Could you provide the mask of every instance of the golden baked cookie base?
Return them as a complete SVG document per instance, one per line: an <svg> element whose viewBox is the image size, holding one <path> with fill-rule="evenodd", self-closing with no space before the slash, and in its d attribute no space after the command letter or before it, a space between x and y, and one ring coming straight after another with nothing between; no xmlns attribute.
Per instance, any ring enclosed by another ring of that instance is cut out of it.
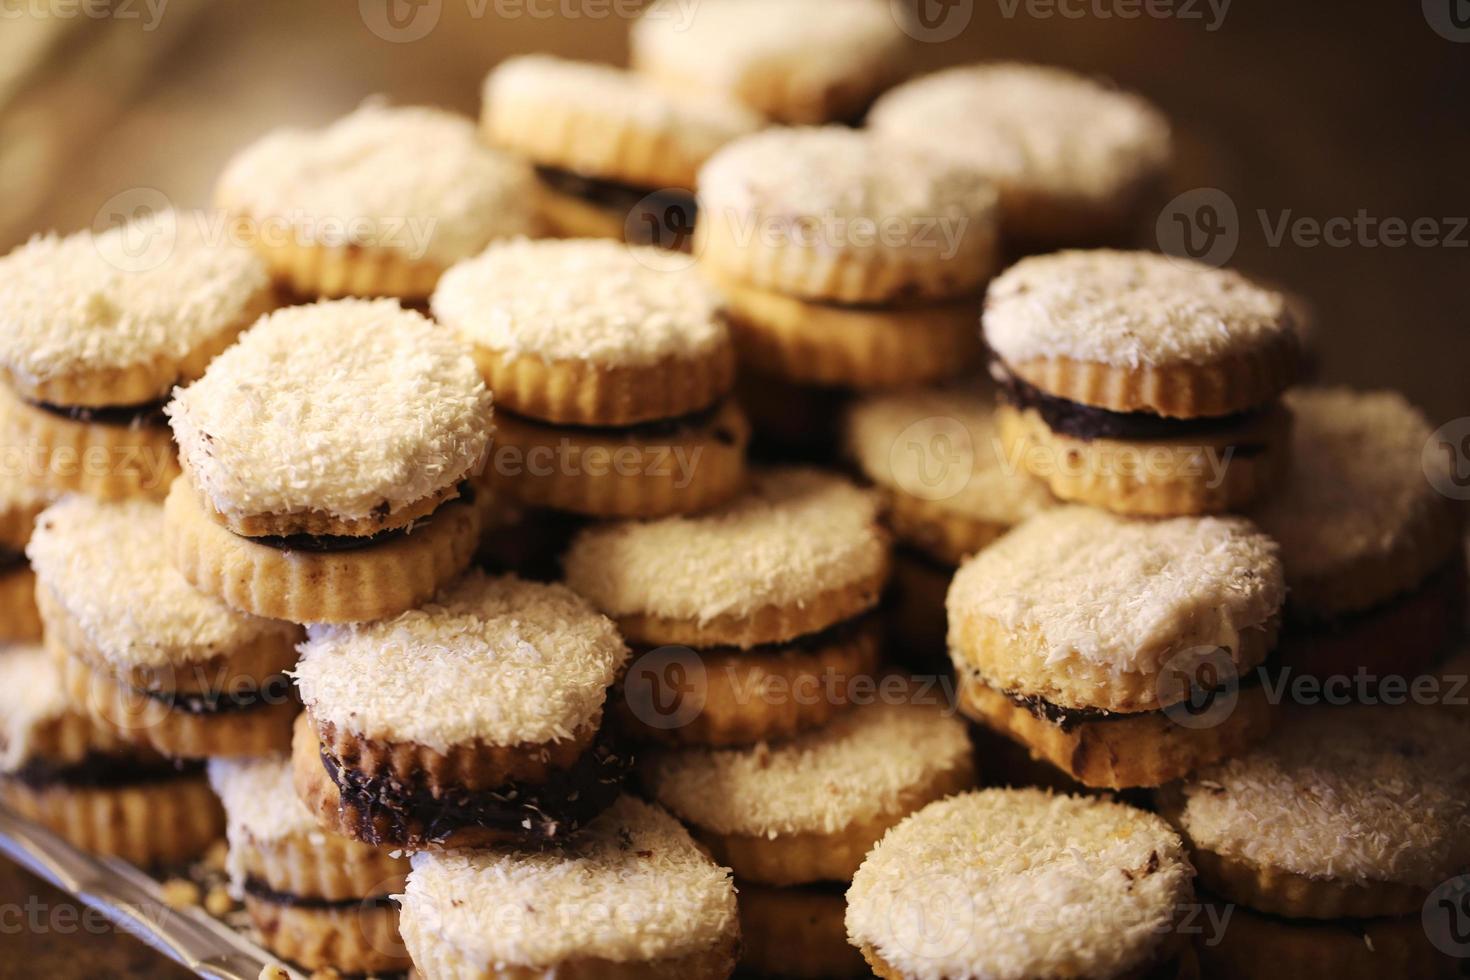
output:
<svg viewBox="0 0 1470 980"><path fill-rule="evenodd" d="M157 356L133 365L103 368L32 382L0 369L0 384L6 384L23 399L60 406L97 408L146 404L167 397L175 385L186 384L201 377L211 361L233 343L241 333L259 318L277 307L280 301L268 285L248 298L237 316L222 326L182 358Z"/></svg>
<svg viewBox="0 0 1470 980"><path fill-rule="evenodd" d="M1052 431L1036 410L1000 405L996 413L1004 453L1049 487L1059 499L1083 503L1126 515L1156 517L1200 515L1243 509L1265 497L1281 480L1289 463L1290 416L1281 406L1249 426L1227 433L1177 440L1149 440L1081 439ZM1262 445L1262 451L1246 455L1226 455L1234 446L1248 443Z"/></svg>
<svg viewBox="0 0 1470 980"><path fill-rule="evenodd" d="M1162 682L1158 672L1115 674L1104 664L1094 664L1075 656L1068 658L1063 671L1049 655L1050 649L1039 630L1016 631L989 617L965 615L951 610L949 618L950 653L959 672L976 671L998 688L1040 697L1059 707L1078 709L1094 708L1123 713L1150 711L1164 707L1159 694L1182 689L1182 683ZM1281 621L1277 614L1265 623L1240 631L1240 649L1231 652L1238 678L1262 664L1275 645ZM1182 653L1191 649L1187 639L1181 636L1177 647ZM1176 665L1183 669L1198 665L1186 662Z"/></svg>
<svg viewBox="0 0 1470 980"><path fill-rule="evenodd" d="M740 938L733 928L730 934L711 938L709 947L683 955L652 960L616 961L590 957L569 959L542 966L520 966L508 963L492 964L478 963L465 958L454 944L423 927L410 915L404 915L399 923L402 936L415 964L417 974L424 978L452 978L456 980L547 980L548 976L560 980L726 980L734 970L739 954Z"/></svg>
<svg viewBox="0 0 1470 980"><path fill-rule="evenodd" d="M882 388L924 384L955 377L975 369L984 353L979 336L979 298L969 298L923 306L849 307L810 302L747 286L723 276L713 276L727 302L731 327L742 364L758 372L793 383L856 388Z"/></svg>
<svg viewBox="0 0 1470 980"><path fill-rule="evenodd" d="M428 299L445 268L442 264L425 259L413 259L403 253L385 248L352 245L332 246L286 241L266 242L252 236L254 250L267 264L276 283L296 297L307 300L352 297L387 297L413 301Z"/></svg>
<svg viewBox="0 0 1470 980"><path fill-rule="evenodd" d="M768 292L813 301L851 305L868 304L937 302L975 294L996 270L1000 256L994 228L982 228L974 222L952 255L939 247L902 249L819 247L802 242L799 228L784 236L760 235L760 216L742 212L720 212L712 202L702 207L695 229L693 253L720 278Z"/></svg>
<svg viewBox="0 0 1470 980"><path fill-rule="evenodd" d="M669 92L687 96L734 98L772 121L787 125L812 125L850 120L864 111L880 93L902 79L908 68L902 45L870 50L866 65L845 65L841 72L819 80L814 74L810 59L803 56L797 64L763 59L758 70L745 70L727 84L691 76L668 68L634 45L631 60L635 70Z"/></svg>
<svg viewBox="0 0 1470 980"><path fill-rule="evenodd" d="M736 878L769 886L794 886L826 881L849 882L873 847L891 827L928 804L975 786L975 771L967 756L963 765L937 773L926 785L912 787L904 796L895 810L851 823L835 833L816 832L778 835L717 834L693 826L691 830L710 850L716 862L732 869Z"/></svg>
<svg viewBox="0 0 1470 980"><path fill-rule="evenodd" d="M1118 975L1110 980L1162 980L1167 977L1177 980L1197 980L1200 976L1200 965L1194 950L1185 944L1175 953L1171 952L1169 958L1158 964L1151 963ZM871 944L864 944L860 947L861 953L875 976L888 980L909 980L909 976L887 962ZM1229 974L1232 978L1236 976L1254 976L1254 974ZM1179 945L1178 941L1173 941L1173 945Z"/></svg>
<svg viewBox="0 0 1470 980"><path fill-rule="evenodd" d="M201 714L173 709L167 703L125 686L73 656L68 656L48 638L47 646L60 663L63 680L73 704L99 724L119 733L124 739L173 758L200 759L211 757L255 757L288 751L292 721L300 709L292 691L286 687L270 702L243 709Z"/></svg>
<svg viewBox="0 0 1470 980"><path fill-rule="evenodd" d="M7 550L20 554L24 552L32 533L36 517L49 505L45 500L31 505L0 509L0 549Z"/></svg>
<svg viewBox="0 0 1470 980"><path fill-rule="evenodd" d="M593 429L545 425L503 414L498 419L492 461L494 488L528 505L605 518L650 518L701 511L723 503L737 494L744 483L749 424L734 401L725 402L712 419L666 436L638 436L615 430L604 434Z"/></svg>
<svg viewBox="0 0 1470 980"><path fill-rule="evenodd" d="M313 833L308 835L294 835L271 841L249 840L242 849L243 853L231 858L239 861L246 874L263 882L272 890L304 898L328 901L342 901L369 896L401 893L410 866L407 856L338 836Z"/></svg>
<svg viewBox="0 0 1470 980"><path fill-rule="evenodd" d="M24 479L59 493L80 492L106 501L142 496L161 499L180 470L171 430L166 426L127 426L75 421L23 402L6 385L0 385L0 451L18 452L27 468Z"/></svg>
<svg viewBox="0 0 1470 980"><path fill-rule="evenodd" d="M621 695L614 704L624 728L642 739L677 745L736 746L784 739L822 727L851 706L850 689L856 678L875 678L881 661L879 622L864 622L852 634L815 647L777 647L746 650L689 651L703 664L703 686L696 691L682 690L677 700L667 707L666 717L683 719L685 696L701 700L699 711L682 724L664 728L646 723Z"/></svg>
<svg viewBox="0 0 1470 980"><path fill-rule="evenodd" d="M21 566L0 574L0 643L13 643L34 642L40 640L42 635L42 623L36 602L36 579L29 567Z"/></svg>
<svg viewBox="0 0 1470 980"><path fill-rule="evenodd" d="M391 906L363 904L345 908L312 908L269 902L246 894L244 904L251 922L263 945L280 957L310 970L333 970L345 975L367 975L401 972L412 965L398 932L399 911Z"/></svg>
<svg viewBox="0 0 1470 980"><path fill-rule="evenodd" d="M224 814L208 783L201 777L182 777L136 785L107 788L70 787L58 785L35 789L8 778L0 778L0 799L18 816L39 823L81 850L94 854L119 857L128 862L144 866L180 864L198 857L224 833Z"/></svg>
<svg viewBox="0 0 1470 980"><path fill-rule="evenodd" d="M237 536L210 518L187 480L178 480L165 502L165 545L172 563L194 587L241 611L295 623L341 623L381 619L417 607L465 569L474 553L480 531L481 509L459 501L447 502L424 527L384 542L345 552L284 551Z"/></svg>
<svg viewBox="0 0 1470 980"><path fill-rule="evenodd" d="M894 488L881 488L887 522L897 540L919 549L938 562L957 566L967 558L990 544L1011 528L1007 525L970 516L945 506L940 502L925 499Z"/></svg>
<svg viewBox="0 0 1470 980"><path fill-rule="evenodd" d="M648 365L606 365L580 359L548 361L534 355L516 355L476 345L472 354L499 407L550 424L622 426L683 416L710 407L730 391L735 378L735 352L728 342L698 358L667 357Z"/></svg>
<svg viewBox="0 0 1470 980"><path fill-rule="evenodd" d="M1086 787L1116 789L1160 786L1211 763L1238 754L1270 732L1275 712L1262 685L1240 688L1233 710L1213 727L1185 727L1160 710L1095 720L1084 720L1070 727L1050 722L964 672L959 681L959 707L966 716L1027 747L1032 756L1047 761Z"/></svg>
<svg viewBox="0 0 1470 980"><path fill-rule="evenodd" d="M572 738L556 742L496 746L477 741L453 745L448 753L412 742L396 742L367 738L315 718L309 709L298 724L308 724L321 747L348 768L373 778L419 783L436 795L451 794L458 790L488 790L513 782L543 783L555 771L569 769L591 748L597 737L601 721L601 712L578 727Z"/></svg>
<svg viewBox="0 0 1470 980"><path fill-rule="evenodd" d="M548 237L608 239L622 241L626 240L628 215L557 190L538 180L538 212Z"/></svg>
<svg viewBox="0 0 1470 980"><path fill-rule="evenodd" d="M860 953L847 942L845 922L846 898L840 893L794 888L771 888L740 881L738 885L742 946L740 967L759 976L794 978L798 980L818 980L829 977L860 977L868 975L868 970Z"/></svg>
<svg viewBox="0 0 1470 980"><path fill-rule="evenodd" d="M615 617L620 632L630 643L650 647L678 645L701 649L729 646L743 649L785 643L800 637L818 633L834 625L856 617L876 607L888 579L891 559L886 554L878 568L846 585L817 592L785 605L765 605L753 609L719 615L703 622L694 618L675 618L643 614Z"/></svg>

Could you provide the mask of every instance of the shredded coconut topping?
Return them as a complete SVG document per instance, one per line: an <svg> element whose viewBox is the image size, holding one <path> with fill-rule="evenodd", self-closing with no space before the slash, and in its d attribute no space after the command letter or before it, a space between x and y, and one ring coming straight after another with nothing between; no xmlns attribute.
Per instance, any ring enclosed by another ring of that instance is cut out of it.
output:
<svg viewBox="0 0 1470 980"><path fill-rule="evenodd" d="M716 350L730 342L715 293L684 257L664 250L600 240L520 240L493 246L478 257L454 266L442 277L431 303L435 317L474 343L496 351L559 360L583 359L607 365L646 366L667 358L695 358Z"/></svg>
<svg viewBox="0 0 1470 980"><path fill-rule="evenodd" d="M915 793L925 792L934 779L965 764L972 750L964 721L935 705L877 702L851 710L824 728L787 742L728 750L692 749L661 753L651 761L646 777L656 800L685 821L716 833L775 837L785 834L840 832L854 823L902 813Z"/></svg>
<svg viewBox="0 0 1470 980"><path fill-rule="evenodd" d="M167 409L180 452L194 481L220 513L239 516L323 511L350 521L397 510L454 486L482 465L491 432L491 398L465 344L418 313L403 310L394 301L343 300L282 309L264 318L214 362L201 380L176 392Z"/></svg>
<svg viewBox="0 0 1470 980"><path fill-rule="evenodd" d="M182 666L225 655L268 632L290 630L286 624L238 612L193 588L167 560L162 544L164 519L160 503L139 499L108 503L73 495L41 512L27 550L40 586L47 589L85 635L92 649L119 668Z"/></svg>
<svg viewBox="0 0 1470 980"><path fill-rule="evenodd" d="M887 545L878 527L876 498L841 478L812 469L774 469L755 473L745 494L726 506L694 517L673 517L647 522L626 521L595 526L580 532L563 560L568 584L610 616L647 615L707 622L721 616L746 614L766 606L802 605L809 599L873 575L884 563Z"/></svg>
<svg viewBox="0 0 1470 980"><path fill-rule="evenodd" d="M943 235L976 233L994 223L996 191L989 181L970 168L900 144L882 141L863 131L837 126L769 129L737 140L719 151L702 167L699 178L700 220L732 222L735 236L765 236L774 228L785 229L794 242L815 238L815 247L862 247L868 243L886 248L941 249Z"/></svg>
<svg viewBox="0 0 1470 980"><path fill-rule="evenodd" d="M1086 198L1105 203L1167 167L1170 156L1170 129L1164 117L1145 100L1068 71L1051 67L1014 63L997 63L950 68L903 84L879 98L868 115L868 125L879 135L963 160L1003 185Z"/></svg>
<svg viewBox="0 0 1470 980"><path fill-rule="evenodd" d="M415 853L402 904L402 916L416 934L447 944L478 965L552 970L569 962L595 959L634 964L698 953L731 936L737 929L735 888L727 870L716 865L667 812L624 795L563 848L543 851L496 849Z"/></svg>
<svg viewBox="0 0 1470 980"><path fill-rule="evenodd" d="M258 844L277 842L293 837L325 838L313 815L300 800L293 786L290 759L284 755L258 758L211 758L208 764L208 775L211 786L223 805L227 818L227 834L232 852Z"/></svg>
<svg viewBox="0 0 1470 980"><path fill-rule="evenodd" d="M1241 632L1264 624L1279 610L1285 594L1282 568L1274 542L1245 519L1232 517L1188 517L1154 521L1131 520L1085 507L1060 507L1035 516L965 562L952 582L947 603L951 626L968 617L988 617L1014 632L1036 632L1045 648L1048 664L1064 664L1074 657L1121 673L1156 673L1177 653L1197 646L1220 647L1239 657Z"/></svg>
<svg viewBox="0 0 1470 980"><path fill-rule="evenodd" d="M747 82L780 75L785 91L819 96L835 85L887 65L903 55L904 38L886 3L879 0L700 0L695 6L673 0L656 2L634 23L630 38L634 63L658 74L678 76L696 88L724 91L737 91Z"/></svg>
<svg viewBox="0 0 1470 980"><path fill-rule="evenodd" d="M427 258L445 265L479 252L494 238L528 234L534 230L534 176L528 164L480 144L474 123L457 114L431 108L387 106L371 102L321 130L281 129L269 133L237 155L224 170L216 192L220 203L256 222L286 221L299 239L312 244L335 245L355 244L406 252L411 259Z"/></svg>
<svg viewBox="0 0 1470 980"><path fill-rule="evenodd" d="M853 406L849 419L849 444L863 473L877 485L925 499L966 516L1004 526L1013 525L1057 503L1042 483L1008 464L994 417L995 398L991 391L953 388L886 393L866 397Z"/></svg>
<svg viewBox="0 0 1470 980"><path fill-rule="evenodd" d="M1464 728L1447 713L1401 707L1353 706L1328 710L1292 712L1268 740L1249 753L1197 772L1183 787L1182 827L1198 847L1315 879L1359 884L1392 883L1429 888L1470 868L1470 764L1464 754Z"/></svg>
<svg viewBox="0 0 1470 980"><path fill-rule="evenodd" d="M627 649L612 623L566 587L471 572L419 609L377 623L311 627L295 675L303 701L317 720L324 720L368 738L420 744L442 752L472 740L500 747L568 740L599 717L607 691L627 658Z"/></svg>
<svg viewBox="0 0 1470 980"><path fill-rule="evenodd" d="M850 943L870 946L904 977L926 980L961 977L1012 980L1049 976L1118 977L1150 964L1172 924L1179 904L1192 898L1192 872L1179 837L1159 816L1099 798L1055 796L1037 789L992 789L957 796L929 805L891 829L868 855L848 890L846 922Z"/></svg>
<svg viewBox="0 0 1470 980"><path fill-rule="evenodd" d="M990 283L983 320L985 340L1000 357L1013 364L1040 359L1063 358L1128 368L1174 364L1202 364L1271 347L1293 330L1282 295L1259 286L1235 272L1154 253L1092 250L1060 252L1021 260Z"/></svg>
<svg viewBox="0 0 1470 980"><path fill-rule="evenodd" d="M82 232L63 237L52 234L35 237L0 260L0 366L31 384L75 374L133 367L161 359L182 360L238 321L269 282L265 266L250 250L230 244L220 228L211 228L204 215L190 212L159 211L100 233Z"/></svg>
<svg viewBox="0 0 1470 980"><path fill-rule="evenodd" d="M30 760L34 754L33 736L38 728L69 713L70 704L59 670L48 652L39 645L0 646L0 771L13 772Z"/></svg>
<svg viewBox="0 0 1470 980"><path fill-rule="evenodd" d="M1285 483L1254 516L1262 528L1279 542L1289 586L1299 579L1319 576L1363 559L1386 557L1444 501L1425 477L1420 456L1432 430L1421 413L1396 392L1358 392L1339 388L1296 390L1285 395L1293 416L1291 466Z"/></svg>

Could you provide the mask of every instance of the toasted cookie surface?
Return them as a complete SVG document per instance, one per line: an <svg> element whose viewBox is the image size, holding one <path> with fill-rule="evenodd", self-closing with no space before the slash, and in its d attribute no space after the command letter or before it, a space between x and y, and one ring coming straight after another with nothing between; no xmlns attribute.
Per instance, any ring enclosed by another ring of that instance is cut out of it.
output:
<svg viewBox="0 0 1470 980"><path fill-rule="evenodd" d="M196 383L177 392L167 411L190 479L212 509L229 522L260 516L325 514L342 521L380 519L452 490L484 461L491 428L491 398L465 346L425 318L390 301L344 300L283 309L261 320Z"/></svg>
<svg viewBox="0 0 1470 980"><path fill-rule="evenodd" d="M848 891L847 934L880 975L930 979L961 976L1017 978L1064 975L1116 977L1162 965L1179 905L1192 899L1191 870L1180 837L1159 817L1122 804L1094 798L1058 796L1034 789L991 790L960 795L928 806L889 831L868 856Z"/></svg>

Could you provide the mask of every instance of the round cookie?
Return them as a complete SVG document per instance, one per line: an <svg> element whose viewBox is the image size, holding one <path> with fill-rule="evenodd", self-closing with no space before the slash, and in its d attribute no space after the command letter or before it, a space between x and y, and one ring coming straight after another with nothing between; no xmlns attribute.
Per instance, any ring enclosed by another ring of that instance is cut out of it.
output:
<svg viewBox="0 0 1470 980"><path fill-rule="evenodd" d="M124 742L116 733L72 709L59 670L45 650L37 646L19 646L0 650L0 801L14 814L40 824L79 849L141 865L175 865L199 857L223 831L224 817L197 763L178 764Z"/></svg>
<svg viewBox="0 0 1470 980"><path fill-rule="evenodd" d="M488 142L535 164L542 209L554 232L565 237L602 237L618 239L645 232L636 213L649 208L651 198L678 211L679 224L673 214L656 213L654 230L688 234L693 228L695 179L700 166L718 147L761 126L761 117L728 98L665 91L635 74L613 66L537 55L509 57L490 72L484 83L481 128Z"/></svg>
<svg viewBox="0 0 1470 980"><path fill-rule="evenodd" d="M247 912L260 938L275 954L309 969L368 975L406 970L412 965L397 931L398 911L389 896L401 892L410 865L406 857L321 831L312 813L297 799L287 756L270 756L252 759L211 759L208 765L209 782L224 806L227 818L228 866L232 891L242 897Z"/></svg>
<svg viewBox="0 0 1470 980"><path fill-rule="evenodd" d="M1210 766L1160 793L1160 808L1190 842L1203 884L1216 894L1260 912L1293 918L1328 919L1412 916L1416 922L1430 889L1470 869L1470 766L1463 753L1464 730L1446 714L1416 707L1350 706L1326 710L1294 709L1270 738L1247 754Z"/></svg>
<svg viewBox="0 0 1470 980"><path fill-rule="evenodd" d="M1155 522L1132 521L1087 508L1062 507L1037 515L967 561L955 576L948 595L949 647L959 677L962 711L1022 743L1087 786L1156 786L1233 752L1265 733L1271 708L1255 671L1275 644L1285 587L1275 543L1242 518L1179 518Z"/></svg>
<svg viewBox="0 0 1470 980"><path fill-rule="evenodd" d="M1415 673L1428 667L1463 633L1465 595L1464 551L1461 542L1462 512L1427 479L1420 459L1432 429L1421 413L1396 393L1326 388L1290 391L1285 399L1294 417L1291 471L1281 489L1252 514L1259 526L1279 542L1289 590L1282 664L1315 676L1352 674L1361 668L1374 675Z"/></svg>
<svg viewBox="0 0 1470 980"><path fill-rule="evenodd" d="M848 304L934 303L974 294L994 272L996 261L996 192L991 184L967 168L841 127L772 129L736 140L712 156L699 173L700 214L694 246L703 263L718 275L755 289L819 303ZM763 327L764 320L743 327L775 337L779 326Z"/></svg>
<svg viewBox="0 0 1470 980"><path fill-rule="evenodd" d="M756 472L746 493L728 505L700 516L594 526L579 533L563 560L568 584L615 620L630 643L653 659L636 658L617 709L641 736L685 743L733 745L789 736L824 724L849 704L853 682L870 676L878 662L877 622L864 615L875 608L889 571L888 540L878 523L875 497L838 477L810 469L776 469ZM657 678L667 668L683 676L671 704L660 697Z"/></svg>
<svg viewBox="0 0 1470 980"><path fill-rule="evenodd" d="M878 976L898 980L983 976L1003 980L1056 976L1111 978L1184 975L1178 961L1191 959L1178 919L1193 897L1192 870L1179 835L1156 815L1105 799L1056 795L1033 789L991 789L956 796L927 806L891 829L866 858L848 889L847 934Z"/></svg>
<svg viewBox="0 0 1470 980"><path fill-rule="evenodd" d="M936 703L880 698L853 708L823 728L782 743L731 749L690 748L660 752L649 760L643 775L652 797L686 823L720 863L730 867L739 879L779 887L849 879L876 840L907 814L935 800L973 786L975 776L965 723Z"/></svg>
<svg viewBox="0 0 1470 980"><path fill-rule="evenodd" d="M195 587L245 612L301 623L359 621L386 617L417 605L465 567L475 550L482 515L470 481L486 459L491 429L491 398L466 348L447 331L391 301L340 300L281 310L261 320L196 383L178 391L167 409L185 473L166 500L166 543L172 562Z"/></svg>
<svg viewBox="0 0 1470 980"><path fill-rule="evenodd" d="M42 627L35 601L35 578L24 553L36 516L50 503L51 492L40 486L25 482L19 474L0 474L0 643L38 642L42 635Z"/></svg>
<svg viewBox="0 0 1470 980"><path fill-rule="evenodd" d="M297 790L325 828L369 844L400 846L480 846L491 842L560 840L595 818L614 798L628 764L601 731L604 701L628 654L612 623L566 588L471 572L419 609L377 623L311 629L294 675L307 712L298 723L293 753Z"/></svg>
<svg viewBox="0 0 1470 980"><path fill-rule="evenodd" d="M1045 252L1066 245L1118 243L1137 234L1152 199L1164 185L1172 152L1168 121L1146 100L1083 76L1049 66L1002 62L950 68L904 83L878 98L868 117L868 126L882 137L968 163L996 182L1000 190L1003 232L1010 247Z"/></svg>
<svg viewBox="0 0 1470 980"><path fill-rule="evenodd" d="M1277 399L1297 374L1298 344L1284 298L1230 271L1150 253L1098 250L1062 252L1023 260L995 279L987 293L983 320L984 338L994 354L993 372L1005 388L1000 430L1008 452L1061 497L1129 514L1169 516L1238 509L1253 503L1280 481L1285 465L1289 418Z"/></svg>
<svg viewBox="0 0 1470 980"><path fill-rule="evenodd" d="M564 849L535 851L500 849L416 853L402 901L402 932L418 972L426 980L515 980L543 976L607 980L713 980L731 974L740 945L735 889L727 871L711 861L668 813L624 795Z"/></svg>
<svg viewBox="0 0 1470 980"><path fill-rule="evenodd" d="M686 8L671 0L652 4L633 25L630 38L632 64L636 70L671 92L711 94L736 99L775 121L801 125L859 118L878 93L906 73L907 42L887 4L879 0L810 0L796 5L785 0L702 0L697 8Z"/></svg>
<svg viewBox="0 0 1470 980"><path fill-rule="evenodd" d="M71 495L39 516L28 550L38 581L37 600L46 628L46 645L59 662L74 704L126 738L170 757L193 758L221 755L252 755L289 749L291 721L299 711L286 672L295 664L299 627L238 612L195 590L168 562L163 548L164 518L160 504L142 499L108 503Z"/></svg>
<svg viewBox="0 0 1470 980"><path fill-rule="evenodd" d="M282 128L268 133L236 155L226 166L215 188L215 205L227 211L285 287L303 297L386 296L422 301L447 266L476 254L494 239L536 232L536 182L528 165L481 145L471 120L439 109L368 104L321 129Z"/></svg>
<svg viewBox="0 0 1470 980"><path fill-rule="evenodd" d="M162 211L98 233L38 236L0 260L0 446L27 483L110 498L138 495L161 497L178 469L174 449L159 408L173 386L199 377L211 360L275 302L264 266L246 249L217 243L201 213Z"/></svg>

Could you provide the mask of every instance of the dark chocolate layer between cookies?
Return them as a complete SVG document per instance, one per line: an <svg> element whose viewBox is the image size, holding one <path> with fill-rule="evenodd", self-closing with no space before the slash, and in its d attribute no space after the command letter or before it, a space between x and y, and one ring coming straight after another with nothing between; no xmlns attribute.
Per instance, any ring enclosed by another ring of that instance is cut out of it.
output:
<svg viewBox="0 0 1470 980"><path fill-rule="evenodd" d="M685 251L689 248L698 211L697 200L692 192L676 188L651 188L590 176L567 169L539 165L534 168L538 179L548 188L624 218L625 235L632 244L648 244Z"/></svg>
<svg viewBox="0 0 1470 980"><path fill-rule="evenodd" d="M28 401L32 407L75 422L130 428L152 427L165 429L169 423L163 411L168 399L130 405L94 407L78 406L66 406L37 401Z"/></svg>
<svg viewBox="0 0 1470 980"><path fill-rule="evenodd" d="M404 526L366 535L313 535L309 534L275 535L248 537L247 540L281 551L302 551L316 553L347 552L371 547L404 537L422 528L434 519L436 512ZM457 495L445 501L440 507L453 503L473 504L476 492L471 481L462 481L457 488Z"/></svg>
<svg viewBox="0 0 1470 980"><path fill-rule="evenodd" d="M3 777L14 780L34 790L56 787L111 789L163 782L203 775L203 760L173 760L161 758L145 758L96 753L90 753L79 761L60 763L45 759L33 759Z"/></svg>
<svg viewBox="0 0 1470 980"><path fill-rule="evenodd" d="M243 886L244 892L254 899L274 905L305 909L332 910L363 908L398 908L397 902L387 894L359 898L331 899L303 896L273 889L262 880L254 876L247 876Z"/></svg>

